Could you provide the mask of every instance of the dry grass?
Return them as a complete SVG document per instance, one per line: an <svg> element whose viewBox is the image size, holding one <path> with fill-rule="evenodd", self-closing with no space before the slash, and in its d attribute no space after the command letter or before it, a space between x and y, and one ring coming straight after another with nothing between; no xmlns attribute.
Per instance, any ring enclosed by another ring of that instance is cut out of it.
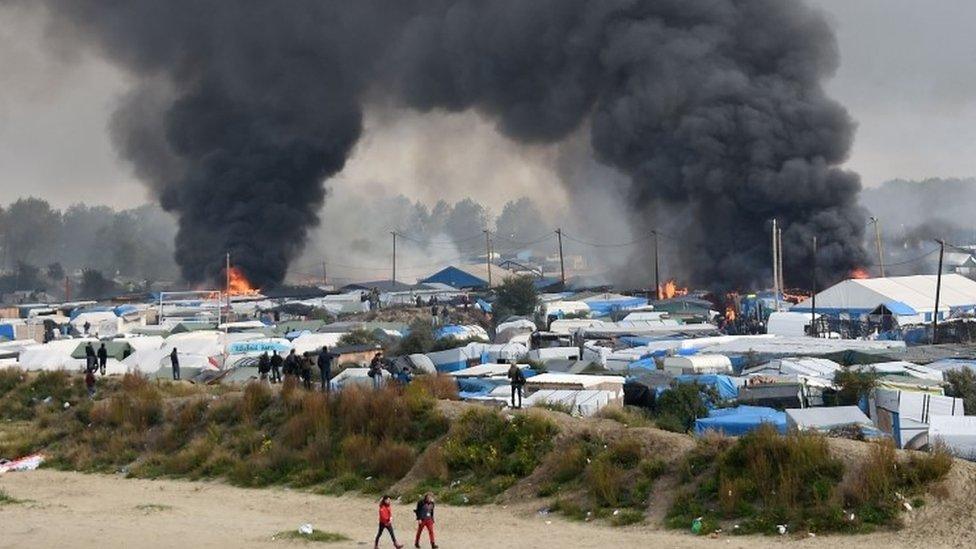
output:
<svg viewBox="0 0 976 549"><path fill-rule="evenodd" d="M429 395L436 399L459 400L458 387L456 379L449 375L439 373L434 375L417 375L410 384L411 390L423 390Z"/></svg>

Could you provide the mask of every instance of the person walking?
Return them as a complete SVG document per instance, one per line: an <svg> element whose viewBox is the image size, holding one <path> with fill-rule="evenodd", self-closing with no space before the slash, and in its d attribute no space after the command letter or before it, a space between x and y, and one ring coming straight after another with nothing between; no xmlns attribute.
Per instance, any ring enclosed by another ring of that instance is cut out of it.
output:
<svg viewBox="0 0 976 549"><path fill-rule="evenodd" d="M281 370L283 363L282 357L278 353L275 349L270 359L271 375L271 383L273 384L281 382Z"/></svg>
<svg viewBox="0 0 976 549"><path fill-rule="evenodd" d="M267 381L269 373L271 369L271 360L266 350L260 356L258 362L258 368L259 376L261 381Z"/></svg>
<svg viewBox="0 0 976 549"><path fill-rule="evenodd" d="M84 335L88 336L91 326L90 322L86 320L84 324L83 325Z"/></svg>
<svg viewBox="0 0 976 549"><path fill-rule="evenodd" d="M330 391L330 386L332 362L337 355L330 353L327 346L323 346L317 357L317 365L320 373L321 385L321 391L326 392Z"/></svg>
<svg viewBox="0 0 976 549"><path fill-rule="evenodd" d="M431 306L431 310L432 324L434 326L438 326L439 324L438 312L438 308L436 304L435 304Z"/></svg>
<svg viewBox="0 0 976 549"><path fill-rule="evenodd" d="M418 502L415 512L418 526L415 538L415 548L420 548L420 539L423 529L427 529L430 542L432 549L439 548L435 541L434 524L434 511L435 505L432 492L427 492Z"/></svg>
<svg viewBox="0 0 976 549"><path fill-rule="evenodd" d="M97 357L100 374L104 376L106 372L107 361L108 355L105 343L101 343L100 347L97 352Z"/></svg>
<svg viewBox="0 0 976 549"><path fill-rule="evenodd" d="M175 346L170 353L170 357L172 369L173 380L181 380L180 367L178 352Z"/></svg>
<svg viewBox="0 0 976 549"><path fill-rule="evenodd" d="M516 364L512 364L509 369L507 376L510 380L512 394L511 399L512 408L521 408L522 406L523 388L526 382L525 376L521 369ZM516 395L518 398L518 403L516 406Z"/></svg>
<svg viewBox="0 0 976 549"><path fill-rule="evenodd" d="M382 381L383 363L382 352L377 352L374 356L370 363L368 371L368 375L372 380L374 390L380 388Z"/></svg>
<svg viewBox="0 0 976 549"><path fill-rule="evenodd" d="M85 347L86 363L86 371L93 371L97 369L96 354L91 342L88 342Z"/></svg>
<svg viewBox="0 0 976 549"><path fill-rule="evenodd" d="M384 531L388 531L396 549L402 549L403 545L398 543L392 525L392 516L391 499L389 495L384 495L381 499L379 505L379 525L374 544L374 549L378 549L379 545L379 541Z"/></svg>

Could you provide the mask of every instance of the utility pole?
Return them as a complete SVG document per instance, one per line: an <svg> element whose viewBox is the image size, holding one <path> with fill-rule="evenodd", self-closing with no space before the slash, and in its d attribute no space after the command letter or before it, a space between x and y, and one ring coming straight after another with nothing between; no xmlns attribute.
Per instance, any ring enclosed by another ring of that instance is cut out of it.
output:
<svg viewBox="0 0 976 549"><path fill-rule="evenodd" d="M781 225L777 230L778 259L779 260L778 267L779 280L778 285L781 291L785 293L785 286L783 266L784 257L783 256L782 231Z"/></svg>
<svg viewBox="0 0 976 549"><path fill-rule="evenodd" d="M565 273L563 253L562 240L562 235L561 228L557 228L556 232L557 236L560 266L560 276L561 284L565 289Z"/></svg>
<svg viewBox="0 0 976 549"><path fill-rule="evenodd" d="M490 291L492 284L491 257L492 253L491 254L490 232L488 229L484 229L483 231L485 235L486 247L486 263L488 282L488 287Z"/></svg>
<svg viewBox="0 0 976 549"><path fill-rule="evenodd" d="M397 235L396 231L390 231L393 238L392 268L392 277L393 287L395 291L396 275L396 239Z"/></svg>
<svg viewBox="0 0 976 549"><path fill-rule="evenodd" d="M227 319L229 322L231 310L231 296L230 292L231 284L231 273L230 252L227 252L226 255L225 270L226 280L225 287L227 307Z"/></svg>
<svg viewBox="0 0 976 549"><path fill-rule="evenodd" d="M775 305L775 311L779 311L780 290L779 285L779 260L778 229L777 220L774 218L772 222L772 258L773 280L774 301Z"/></svg>
<svg viewBox="0 0 976 549"><path fill-rule="evenodd" d="M656 300L661 300L661 292L659 266L658 239L658 234L656 229L652 231L654 247L654 273L655 295Z"/></svg>
<svg viewBox="0 0 976 549"><path fill-rule="evenodd" d="M322 281L323 287L328 285L327 284L327 277L326 262L323 260L321 264L322 270Z"/></svg>
<svg viewBox="0 0 976 549"><path fill-rule="evenodd" d="M885 266L884 261L883 246L880 229L879 220L877 217L871 217L870 221L874 224L876 240L876 246L879 262L880 277L885 279Z"/></svg>
<svg viewBox="0 0 976 549"><path fill-rule="evenodd" d="M811 335L817 338L816 315L816 305L817 283L817 238L815 235L812 240L812 277L811 310Z"/></svg>
<svg viewBox="0 0 976 549"><path fill-rule="evenodd" d="M66 275L64 280L65 290L65 301L66 301L70 302L71 298L70 284L70 280L69 276Z"/></svg>
<svg viewBox="0 0 976 549"><path fill-rule="evenodd" d="M939 240L937 241L940 245L940 250L937 277L937 281L935 297L935 306L933 314L933 327L932 344L936 344L938 340L937 336L939 308L943 262L945 246L944 240Z"/></svg>

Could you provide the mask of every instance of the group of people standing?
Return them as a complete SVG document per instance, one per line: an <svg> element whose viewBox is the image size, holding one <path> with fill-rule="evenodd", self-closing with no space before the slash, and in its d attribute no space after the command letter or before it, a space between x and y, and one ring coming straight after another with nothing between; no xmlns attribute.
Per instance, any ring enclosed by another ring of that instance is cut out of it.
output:
<svg viewBox="0 0 976 549"><path fill-rule="evenodd" d="M258 370L261 381L269 381L273 384L281 383L284 378L293 377L300 380L305 388L310 391L313 387L312 377L312 368L317 366L320 376L322 392L327 392L330 388L329 383L332 377L332 370L333 362L339 355L330 352L327 346L323 346L318 353L298 355L293 348L284 358L275 349L270 356L266 350L258 359Z"/></svg>

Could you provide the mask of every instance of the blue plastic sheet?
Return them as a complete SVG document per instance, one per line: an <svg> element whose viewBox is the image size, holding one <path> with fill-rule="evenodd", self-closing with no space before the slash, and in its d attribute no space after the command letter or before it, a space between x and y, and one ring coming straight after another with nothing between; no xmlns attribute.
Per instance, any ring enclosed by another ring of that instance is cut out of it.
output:
<svg viewBox="0 0 976 549"><path fill-rule="evenodd" d="M769 424L775 427L778 432L785 434L787 430L786 414L767 407L739 406L734 408L715 409L709 413L709 417L696 420L695 425L695 435L700 436L709 431L719 432L728 436L740 436L753 431L765 424Z"/></svg>
<svg viewBox="0 0 976 549"><path fill-rule="evenodd" d="M714 388L720 400L731 400L738 397L738 388L732 378L726 375L714 374L705 374L703 375L680 375L675 377L678 383L696 383Z"/></svg>

